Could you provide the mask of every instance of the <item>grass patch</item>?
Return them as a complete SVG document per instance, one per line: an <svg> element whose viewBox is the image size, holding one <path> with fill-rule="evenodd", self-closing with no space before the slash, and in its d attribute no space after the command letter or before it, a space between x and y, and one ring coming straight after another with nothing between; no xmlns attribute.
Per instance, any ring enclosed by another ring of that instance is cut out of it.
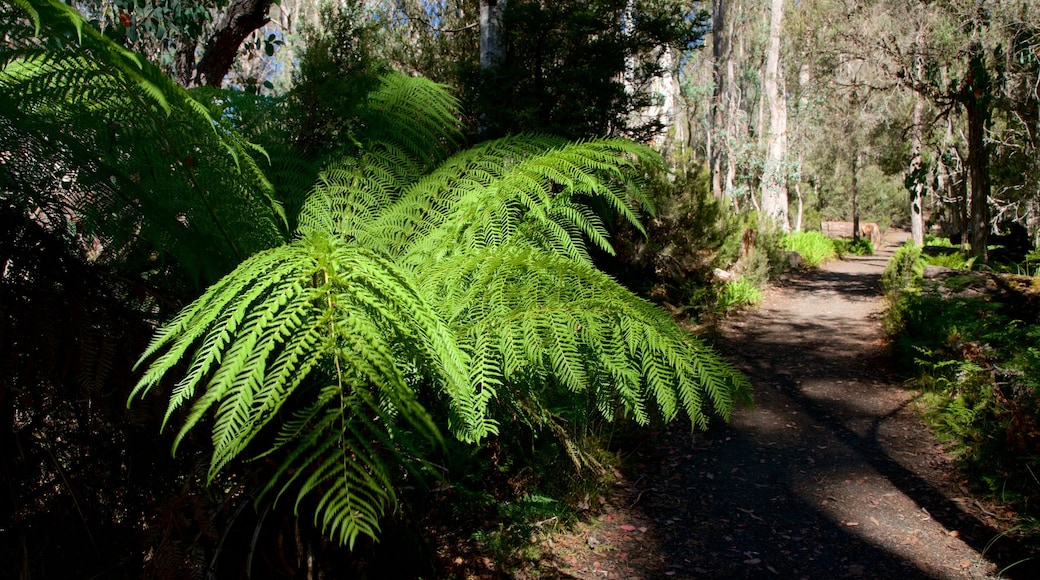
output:
<svg viewBox="0 0 1040 580"><path fill-rule="evenodd" d="M846 255L869 256L874 255L874 248L870 239L863 237L856 239L839 239L833 240L837 254L840 258Z"/></svg>
<svg viewBox="0 0 1040 580"><path fill-rule="evenodd" d="M781 247L786 250L798 252L807 266L817 268L826 261L837 257L837 251L834 241L819 232L806 232L794 232L783 236L780 241Z"/></svg>
<svg viewBox="0 0 1040 580"><path fill-rule="evenodd" d="M716 306L718 310L723 313L733 312L760 303L763 297L763 291L751 281L743 278L722 284L718 290Z"/></svg>

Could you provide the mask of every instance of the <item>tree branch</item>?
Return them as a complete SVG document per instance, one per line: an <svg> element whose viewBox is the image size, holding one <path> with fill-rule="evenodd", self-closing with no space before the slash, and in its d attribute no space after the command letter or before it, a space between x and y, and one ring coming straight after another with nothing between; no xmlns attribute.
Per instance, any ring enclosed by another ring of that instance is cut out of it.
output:
<svg viewBox="0 0 1040 580"><path fill-rule="evenodd" d="M268 12L274 0L232 0L216 31L206 44L204 53L198 64L194 84L199 85L203 84L219 87L228 73L243 41L252 33L269 22Z"/></svg>

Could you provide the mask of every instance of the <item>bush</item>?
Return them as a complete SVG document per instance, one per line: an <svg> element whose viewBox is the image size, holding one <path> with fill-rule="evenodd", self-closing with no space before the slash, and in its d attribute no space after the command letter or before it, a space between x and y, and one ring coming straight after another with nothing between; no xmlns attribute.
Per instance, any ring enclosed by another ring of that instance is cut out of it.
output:
<svg viewBox="0 0 1040 580"><path fill-rule="evenodd" d="M757 220L752 216L731 213L726 201L715 198L710 191L707 171L703 166L694 165L686 168L678 168L674 174L662 173L653 176L646 192L656 208L655 215L646 221L644 234L625 224L619 224L616 246L617 258L599 260L604 268L630 288L659 302L674 305L686 305L685 311L692 314L711 309L717 299L712 273L715 268L729 269L736 263L745 231L750 227L757 230ZM756 284L763 284L768 277L768 259L764 268L757 267L753 275L741 273Z"/></svg>
<svg viewBox="0 0 1040 580"><path fill-rule="evenodd" d="M1014 507L1027 517L1036 517L1040 498L1040 485L1033 475L1036 458L1040 455L1040 327L1034 317L1024 320L1022 308L1011 295L990 292L983 296L957 293L964 279L955 276L932 284L922 284L921 273L926 262L920 247L906 243L891 259L882 278L889 310L887 316L896 356L917 376L913 384L924 392L921 400L927 420L940 438L948 443L959 464L976 488L1000 497L1001 502Z"/></svg>
<svg viewBox="0 0 1040 580"><path fill-rule="evenodd" d="M867 238L861 237L856 239L843 239L833 240L838 256L842 257L846 255L869 256L874 254L874 248L872 242Z"/></svg>
<svg viewBox="0 0 1040 580"><path fill-rule="evenodd" d="M716 304L718 309L722 312L727 312L739 310L745 307L752 306L761 302L763 295L762 289L753 282L743 278L722 284L717 291Z"/></svg>
<svg viewBox="0 0 1040 580"><path fill-rule="evenodd" d="M837 251L834 241L819 232L803 232L790 233L781 238L781 247L786 250L798 252L808 266L815 268L820 266L824 262L837 256Z"/></svg>

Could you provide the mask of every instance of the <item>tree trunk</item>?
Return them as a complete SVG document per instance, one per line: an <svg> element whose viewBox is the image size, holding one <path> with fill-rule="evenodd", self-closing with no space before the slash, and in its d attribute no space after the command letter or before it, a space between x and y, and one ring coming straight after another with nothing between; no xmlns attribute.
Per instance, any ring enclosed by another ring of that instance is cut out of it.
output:
<svg viewBox="0 0 1040 580"><path fill-rule="evenodd" d="M968 129L968 161L971 191L970 216L971 242L971 254L985 262L987 258L988 235L990 227L988 202L990 191L990 181L988 171L988 152L985 142L985 125L988 120L989 76L982 59L982 48L977 44L972 47L970 58L970 73L961 94L966 113Z"/></svg>
<svg viewBox="0 0 1040 580"><path fill-rule="evenodd" d="M924 100L921 95L917 94L913 112L911 144L911 158L906 182L910 193L910 214L911 236L913 243L920 246L924 244L923 235L924 231L923 216L923 199L926 186L922 160L922 119Z"/></svg>
<svg viewBox="0 0 1040 580"><path fill-rule="evenodd" d="M505 61L505 53L504 32L502 26L502 17L506 8L507 0L481 0L480 5L479 25L480 33L480 65L482 69L493 69L502 65Z"/></svg>
<svg viewBox="0 0 1040 580"><path fill-rule="evenodd" d="M784 0L771 0L770 31L763 82L765 105L769 121L766 139L766 155L761 186L762 196L762 209L766 217L771 220L784 231L789 231L788 204L788 195L786 179L787 133L787 121L786 98L783 92L783 79L780 59L782 23Z"/></svg>
<svg viewBox="0 0 1040 580"><path fill-rule="evenodd" d="M233 64L242 43L249 35L269 22L267 15L274 0L233 0L222 17L216 31L206 43L203 55L199 61L193 84L202 84L219 87Z"/></svg>
<svg viewBox="0 0 1040 580"><path fill-rule="evenodd" d="M801 180L797 179L794 184L797 202L797 210L792 230L799 233L802 230L802 226L804 209L804 202L800 186ZM802 166L803 160L801 151L798 155L798 163L799 171Z"/></svg>
<svg viewBox="0 0 1040 580"><path fill-rule="evenodd" d="M853 240L857 242L860 238L860 215L858 191L858 171L861 165L860 152L856 151L852 156L851 179L852 215Z"/></svg>
<svg viewBox="0 0 1040 580"><path fill-rule="evenodd" d="M724 0L712 0L712 26L713 78L715 85L712 106L711 129L708 136L714 136L714 140L708 140L711 145L709 153L712 191L715 197L721 198L724 194L722 178L722 165L724 144L726 140L724 115L727 102L727 79L724 73L724 67L731 57L725 16L726 5Z"/></svg>
<svg viewBox="0 0 1040 580"><path fill-rule="evenodd" d="M177 42L178 48L174 56L174 76L178 83L185 87L192 87L196 68L195 52L197 47L197 39L190 38L186 35L181 35Z"/></svg>

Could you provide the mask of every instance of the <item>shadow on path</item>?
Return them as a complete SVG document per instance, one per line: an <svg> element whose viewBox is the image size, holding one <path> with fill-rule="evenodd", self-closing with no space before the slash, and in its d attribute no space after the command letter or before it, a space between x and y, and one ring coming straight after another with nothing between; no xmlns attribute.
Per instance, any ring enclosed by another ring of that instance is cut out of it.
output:
<svg viewBox="0 0 1040 580"><path fill-rule="evenodd" d="M638 476L632 484L633 505L656 523L656 537L668 566L668 578L817 578L840 577L891 578L984 578L1016 561L1021 550L985 523L971 501L949 478L949 460L909 409L913 394L900 387L880 335L878 281L890 251L877 256L840 262L787 280L762 308L724 329L718 347L753 380L756 408L735 413L732 421L691 437L687 427L674 425L656 437L652 448L636 451ZM1010 577L1037 578L1040 574L1023 566L1011 568Z"/></svg>

